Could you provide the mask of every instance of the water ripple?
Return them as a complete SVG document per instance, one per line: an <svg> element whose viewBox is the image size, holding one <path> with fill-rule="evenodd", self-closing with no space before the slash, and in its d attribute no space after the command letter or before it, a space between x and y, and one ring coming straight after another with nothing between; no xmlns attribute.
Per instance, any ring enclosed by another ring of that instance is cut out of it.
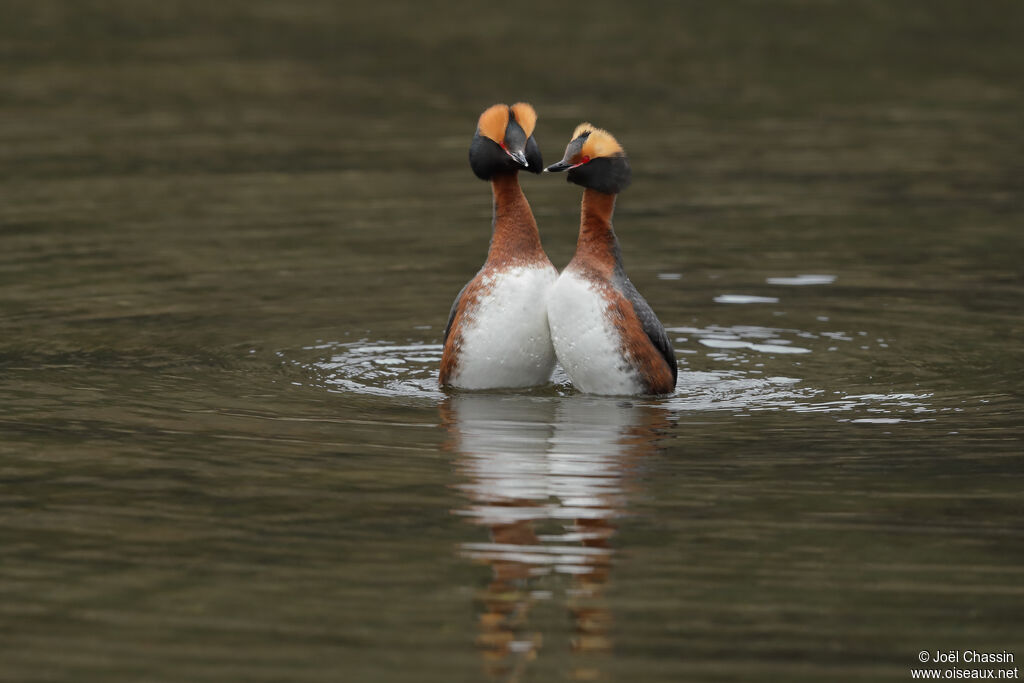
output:
<svg viewBox="0 0 1024 683"><path fill-rule="evenodd" d="M746 325L701 327L679 326L667 328L681 362L675 395L649 401L652 406L671 411L729 411L740 413L779 411L835 414L838 420L862 424L887 424L935 420L935 413L956 409L931 407L928 392L861 393L823 385L795 375L806 374L796 359L816 356L862 340L864 334L840 330L812 332L804 330ZM328 342L303 347L301 353L311 360L287 360L315 379L315 384L328 391L376 396L409 398L437 402L449 395L436 386L443 345L411 341L402 343L362 340L354 342ZM540 401L578 396L565 373L557 367L551 385L525 392ZM693 368L710 363L713 369ZM703 356L700 363L695 362L697 353Z"/></svg>
<svg viewBox="0 0 1024 683"><path fill-rule="evenodd" d="M305 347L303 351L330 352L330 357L317 359L304 367L313 373L327 390L378 396L411 397L439 399L444 396L437 386L438 369L443 348L441 344L391 344L383 342L373 343L361 341L353 343L326 343Z"/></svg>
<svg viewBox="0 0 1024 683"><path fill-rule="evenodd" d="M769 277L765 279L768 284L787 286L802 286L832 284L836 279L836 275L826 274L803 274L793 277Z"/></svg>

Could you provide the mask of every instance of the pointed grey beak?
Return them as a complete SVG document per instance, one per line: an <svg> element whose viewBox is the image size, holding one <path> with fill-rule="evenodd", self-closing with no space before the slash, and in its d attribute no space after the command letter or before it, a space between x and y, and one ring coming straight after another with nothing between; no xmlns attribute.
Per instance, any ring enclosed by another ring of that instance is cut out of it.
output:
<svg viewBox="0 0 1024 683"><path fill-rule="evenodd" d="M523 167L526 168L530 165L529 164L525 156L524 151L514 151L506 149L507 154Z"/></svg>
<svg viewBox="0 0 1024 683"><path fill-rule="evenodd" d="M544 172L559 172L564 171L572 167L572 164L567 161L563 160L551 165L546 168Z"/></svg>

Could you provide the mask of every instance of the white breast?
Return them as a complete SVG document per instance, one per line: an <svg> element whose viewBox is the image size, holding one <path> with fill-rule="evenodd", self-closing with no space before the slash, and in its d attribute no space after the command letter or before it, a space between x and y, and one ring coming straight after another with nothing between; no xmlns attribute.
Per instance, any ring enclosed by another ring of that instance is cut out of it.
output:
<svg viewBox="0 0 1024 683"><path fill-rule="evenodd" d="M484 291L471 315L463 324L461 348L456 371L450 381L453 386L470 389L507 388L534 386L549 383L555 360L547 319L546 300L551 287L557 278L557 272L551 264L541 267L520 267L490 275L484 283Z"/></svg>
<svg viewBox="0 0 1024 683"><path fill-rule="evenodd" d="M591 282L567 270L558 279L548 295L548 317L552 341L558 359L575 386L583 392L614 395L632 395L642 393L643 389L636 372L623 355L620 334L609 320L607 313L608 304Z"/></svg>

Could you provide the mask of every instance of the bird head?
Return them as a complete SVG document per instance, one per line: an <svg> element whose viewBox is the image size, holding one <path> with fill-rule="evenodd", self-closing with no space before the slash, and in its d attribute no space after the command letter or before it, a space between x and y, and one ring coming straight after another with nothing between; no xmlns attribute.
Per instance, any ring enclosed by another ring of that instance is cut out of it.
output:
<svg viewBox="0 0 1024 683"><path fill-rule="evenodd" d="M497 173L518 171L522 169L539 174L544 169L541 154L533 134L537 118L536 113L531 105L521 102L512 105L496 104L484 111L479 118L476 131L471 143L469 159L472 170L481 179L488 180Z"/></svg>
<svg viewBox="0 0 1024 683"><path fill-rule="evenodd" d="M610 133L589 123L583 123L575 128L562 160L548 167L545 171L552 172L568 171L567 181L608 194L617 194L628 187L631 181L631 170L624 149Z"/></svg>

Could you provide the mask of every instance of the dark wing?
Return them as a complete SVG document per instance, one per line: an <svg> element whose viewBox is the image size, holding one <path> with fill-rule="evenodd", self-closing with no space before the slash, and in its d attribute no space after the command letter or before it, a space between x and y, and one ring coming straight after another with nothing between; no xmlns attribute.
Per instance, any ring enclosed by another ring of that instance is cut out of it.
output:
<svg viewBox="0 0 1024 683"><path fill-rule="evenodd" d="M442 346L445 345L458 309L464 293L469 285L468 282L460 291L456 297L452 305L444 333L444 336L442 342Z"/></svg>
<svg viewBox="0 0 1024 683"><path fill-rule="evenodd" d="M655 347L666 361L671 369L674 385L677 379L678 368L674 350L666 330L650 306L637 290L628 278L622 278L619 283L622 294L631 303L644 331Z"/></svg>

